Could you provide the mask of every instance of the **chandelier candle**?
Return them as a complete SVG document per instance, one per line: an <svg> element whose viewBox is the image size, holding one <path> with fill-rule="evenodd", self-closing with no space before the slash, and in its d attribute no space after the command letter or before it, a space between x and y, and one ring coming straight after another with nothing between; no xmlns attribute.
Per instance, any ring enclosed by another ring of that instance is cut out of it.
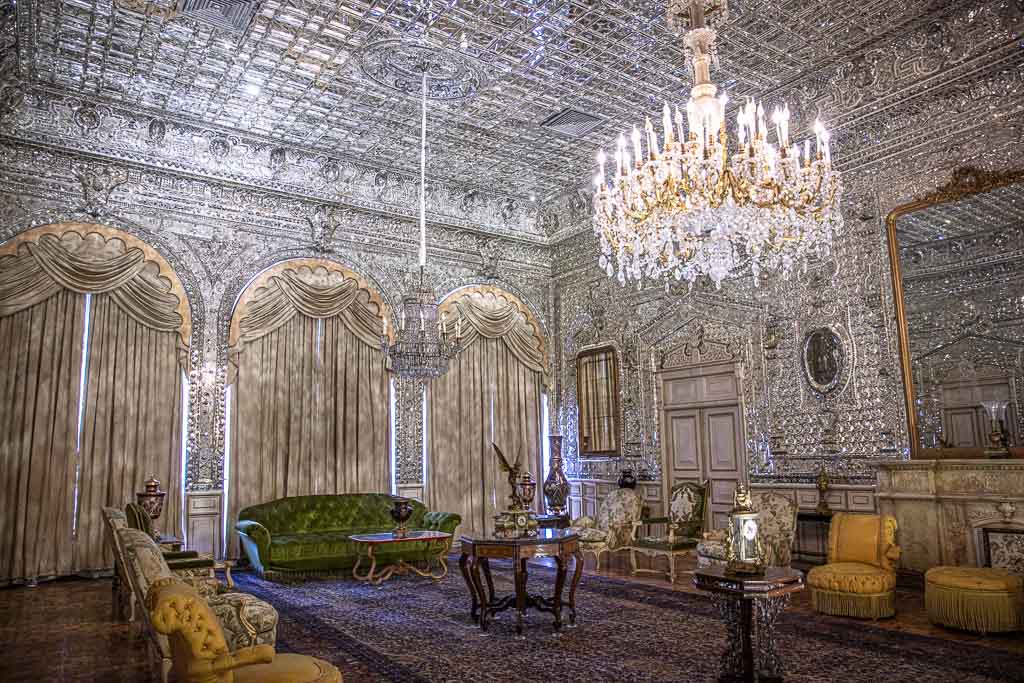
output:
<svg viewBox="0 0 1024 683"><path fill-rule="evenodd" d="M690 28L683 39L695 79L686 110L686 127L678 105L673 118L671 105L663 105L660 137L649 117L645 120L643 134L635 125L631 131L632 157L624 134L616 142L614 176L606 179L604 150L599 152L594 201L594 227L600 241L599 265L622 285L630 282L684 280L691 284L700 276L708 276L719 289L724 278L750 273L757 285L762 273L772 271L788 278L795 267L806 266L807 259L828 256L833 237L842 231L840 175L832 167L829 133L819 121L814 122L815 145L813 158L809 140L805 140L802 161L797 144L790 141L790 111L788 105L776 106L770 115L773 130L769 131L764 104L749 99L735 111L737 146L731 152L725 117L728 100L709 79L716 32L704 25L703 14L696 1L690 5Z"/></svg>

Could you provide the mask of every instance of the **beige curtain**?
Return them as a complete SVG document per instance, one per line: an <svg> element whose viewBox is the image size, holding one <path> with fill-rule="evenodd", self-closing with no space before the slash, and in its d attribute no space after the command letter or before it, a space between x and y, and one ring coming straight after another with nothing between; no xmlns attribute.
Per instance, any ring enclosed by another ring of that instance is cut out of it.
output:
<svg viewBox="0 0 1024 683"><path fill-rule="evenodd" d="M367 291L334 270L300 268L275 274L240 307L239 341L231 350L233 369L229 528L233 526L240 508L286 496L326 493L390 491L389 381L380 347L381 318ZM237 553L237 540L231 539L230 553Z"/></svg>
<svg viewBox="0 0 1024 683"><path fill-rule="evenodd" d="M615 361L613 349L602 349L580 355L577 362L579 375L578 380L579 429L581 441L580 447L586 452L595 453L614 451L618 448L617 426L615 422L615 406L613 402L616 397Z"/></svg>
<svg viewBox="0 0 1024 683"><path fill-rule="evenodd" d="M74 566L76 571L91 571L111 567L113 559L104 543L104 524L100 512L104 506L121 507L133 499L148 477L157 477L166 493L163 510L155 525L161 533L182 538L181 510L182 482L181 438L182 370L179 364L176 332L159 331L139 323L124 311L111 294L93 295L91 306L85 408L82 427L77 525L74 547Z"/></svg>
<svg viewBox="0 0 1024 683"><path fill-rule="evenodd" d="M4 414L0 421L3 454L1 483L3 512L0 581L27 579L107 568L111 558L104 558L99 508L105 505L121 506L133 497L145 478L156 474L168 492L165 530L180 534L180 364L188 360L181 343L189 328L180 311L187 309L171 283L141 247L129 248L107 228L84 229L25 234L14 251L0 258L0 344ZM85 293L93 295L83 437L79 448L79 416Z"/></svg>
<svg viewBox="0 0 1024 683"><path fill-rule="evenodd" d="M427 499L431 509L460 513L463 519L460 534L489 534L493 529L493 516L508 505L510 491L505 473L500 472L491 443L496 443L510 460L520 459L524 467L539 481L543 478L541 458L541 398L544 384L542 343L518 306L499 294L474 292L457 300L452 308L456 313L446 322L450 333L461 327L463 348L446 374L428 385L427 466Z"/></svg>
<svg viewBox="0 0 1024 683"><path fill-rule="evenodd" d="M493 350L501 341L481 339L461 352L451 363L447 373L429 383L427 387L427 435L426 494L428 507L433 510L458 513L463 518L458 532L464 534L484 534L493 528L493 515L508 493L496 485L496 460L491 447L493 435L491 423L493 373L492 368Z"/></svg>
<svg viewBox="0 0 1024 683"><path fill-rule="evenodd" d="M69 574L72 570L71 543L75 485L76 440L84 308L83 295L59 289L52 296L18 312L0 316L0 584ZM0 259L0 272L4 272L5 259Z"/></svg>

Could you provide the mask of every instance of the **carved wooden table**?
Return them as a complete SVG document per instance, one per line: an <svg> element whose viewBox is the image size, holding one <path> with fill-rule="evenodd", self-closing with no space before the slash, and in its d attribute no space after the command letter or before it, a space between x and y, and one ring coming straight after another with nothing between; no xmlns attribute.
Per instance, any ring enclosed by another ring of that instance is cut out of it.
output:
<svg viewBox="0 0 1024 683"><path fill-rule="evenodd" d="M792 594L804 588L802 572L789 568L768 567L763 575L729 575L721 565L697 570L692 581L696 587L711 593L713 602L726 622L728 637L728 647L722 656L720 682L781 681L783 676L781 659L775 648L773 631L776 619L788 604Z"/></svg>
<svg viewBox="0 0 1024 683"><path fill-rule="evenodd" d="M576 534L565 530L541 529L537 537L517 538L501 538L464 536L460 537L461 549L460 568L471 595L471 617L486 632L488 621L497 613L513 607L516 611L516 632L521 635L526 609L531 608L554 615L554 629L557 633L562 627L562 606L568 606L569 626L574 626L576 619L575 594L582 574L583 562ZM527 594L527 560L540 557L554 557L557 567L553 597ZM513 567L515 591L513 595L495 598L489 559L511 559ZM567 601L563 601L563 592L570 557L573 561L573 574Z"/></svg>
<svg viewBox="0 0 1024 683"><path fill-rule="evenodd" d="M377 587L394 574L404 575L410 572L439 581L447 575L448 569L446 560L451 544L452 534L430 530L413 530L400 537L388 532L350 535L350 540L359 545L366 547L370 566L365 575L360 575L358 571L363 558L361 553L357 556L357 560L352 570L352 574L355 579L368 582ZM400 559L395 563L378 570L375 549L380 545L426 543L428 547L428 558L425 569L421 569ZM435 572L433 566L436 561L439 571Z"/></svg>

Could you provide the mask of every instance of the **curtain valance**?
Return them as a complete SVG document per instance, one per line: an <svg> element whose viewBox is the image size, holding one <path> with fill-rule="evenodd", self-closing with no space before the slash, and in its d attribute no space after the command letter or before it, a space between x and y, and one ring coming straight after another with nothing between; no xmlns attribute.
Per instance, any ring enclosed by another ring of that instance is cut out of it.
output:
<svg viewBox="0 0 1024 683"><path fill-rule="evenodd" d="M184 344L188 345L191 324L184 292L169 266L154 251L127 235L108 228L83 224L63 224L35 229L18 236L0 251L0 317L12 315L42 302L64 289L85 294L109 294L113 302L127 315L140 324L153 330L179 333Z"/></svg>
<svg viewBox="0 0 1024 683"><path fill-rule="evenodd" d="M455 292L441 304L441 313L448 313L446 327L448 333L455 334L460 318L463 347L469 347L480 337L502 340L515 357L529 369L547 374L548 368L545 344L539 323L526 306L513 295L493 287L472 287Z"/></svg>
<svg viewBox="0 0 1024 683"><path fill-rule="evenodd" d="M275 268L267 272L251 284L236 307L229 341L232 348L256 340L273 332L290 321L297 313L314 319L338 318L362 342L374 348L379 348L382 325L380 314L382 301L359 276L342 269L315 262L298 262L293 265L286 262L285 267Z"/></svg>

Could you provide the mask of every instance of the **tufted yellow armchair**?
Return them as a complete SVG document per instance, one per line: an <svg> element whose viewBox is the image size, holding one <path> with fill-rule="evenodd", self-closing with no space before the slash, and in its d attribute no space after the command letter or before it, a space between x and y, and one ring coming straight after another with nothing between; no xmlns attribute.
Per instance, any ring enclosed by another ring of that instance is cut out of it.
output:
<svg viewBox="0 0 1024 683"><path fill-rule="evenodd" d="M897 526L895 517L863 514L837 513L831 519L828 543L828 563L811 569L807 576L806 582L810 590L813 607L820 612L833 615L876 619L895 615L896 564L900 556L900 547L895 543Z"/></svg>
<svg viewBox="0 0 1024 683"><path fill-rule="evenodd" d="M169 637L174 669L181 683L342 683L342 677L337 668L327 662L304 655L290 654L277 655L273 647L266 645L256 645L229 652L223 631L215 614L195 589L176 578L163 578L152 584L145 600L154 629Z"/></svg>

